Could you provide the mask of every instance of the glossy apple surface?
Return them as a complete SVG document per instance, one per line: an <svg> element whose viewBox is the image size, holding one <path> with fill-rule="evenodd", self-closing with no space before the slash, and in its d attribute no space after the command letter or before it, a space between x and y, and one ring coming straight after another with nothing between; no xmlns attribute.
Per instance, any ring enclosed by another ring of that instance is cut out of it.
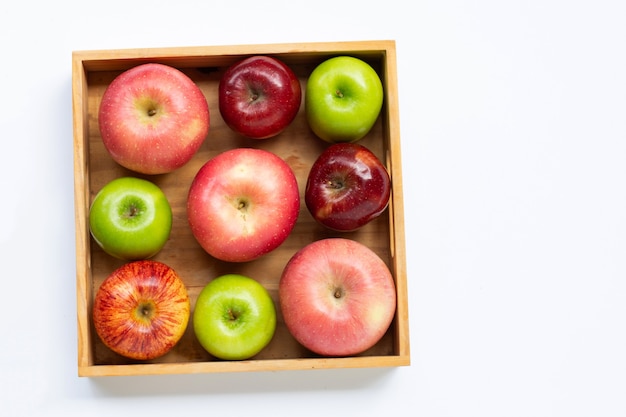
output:
<svg viewBox="0 0 626 417"><path fill-rule="evenodd" d="M90 231L95 241L106 253L119 259L130 260L146 259L154 256L161 250L166 243L170 235L172 224L172 211L168 199L160 188L156 184L144 179L132 177L120 177L109 182L97 193L90 207L89 217Z"/></svg>
<svg viewBox="0 0 626 417"><path fill-rule="evenodd" d="M218 90L219 102L219 109L222 117L229 127L242 135L255 139L266 139L277 135L290 125L298 113L301 103L301 87L298 79L290 67L278 59L267 56L251 56L230 66L221 77Z"/></svg>
<svg viewBox="0 0 626 417"><path fill-rule="evenodd" d="M98 121L103 143L113 159L126 168L139 173L148 174L159 174L171 172L187 163L195 154L207 136L210 122L208 105L205 97L197 85L185 74L174 67L152 63L137 66L123 72L112 81L106 89L99 107Z"/></svg>
<svg viewBox="0 0 626 417"><path fill-rule="evenodd" d="M190 301L184 283L174 270L165 264L151 260L143 260L128 263L121 266L105 279L95 295L93 309L93 321L96 332L104 344L113 351L128 358L140 360L150 360L164 355L176 345L186 330L190 315Z"/></svg>
<svg viewBox="0 0 626 417"><path fill-rule="evenodd" d="M328 238L313 242L300 250L289 260L282 274L279 286L279 298L282 314L287 328L298 342L313 352L325 356L349 356L359 354L374 346L385 334L394 317L396 305L396 294L394 280L387 266L377 254L362 244L353 240L340 238Z"/></svg>
<svg viewBox="0 0 626 417"><path fill-rule="evenodd" d="M313 132L320 138L331 143L340 142L354 142L362 138L370 131L377 119L382 107L383 99L383 88L381 80L375 70L367 63L359 58L347 56L337 56L324 61L313 70L307 82L305 94L305 111L308 123Z"/></svg>
<svg viewBox="0 0 626 417"><path fill-rule="evenodd" d="M379 216L388 206L391 188L390 178L385 166L368 148L356 143L338 143L330 146L321 153L310 169L305 190L305 204L312 215L318 222L331 229L339 231L353 231L363 226Z"/></svg>
<svg viewBox="0 0 626 417"><path fill-rule="evenodd" d="M199 295L194 308L193 322L195 335L200 343L209 353L217 358L227 360L241 360L250 358L259 353L271 340L274 334L276 326L276 311L272 298L264 287L254 279L246 276L235 274L227 274L214 279L204 287Z"/></svg>
<svg viewBox="0 0 626 417"><path fill-rule="evenodd" d="M208 161L200 168L192 182L188 193L187 210L188 219L193 235L206 252L218 259L230 262L243 262L255 259L275 249L288 237L295 225L298 217L300 202L298 186L295 175L289 165L276 154L264 150L248 148L236 148L219 154Z"/></svg>

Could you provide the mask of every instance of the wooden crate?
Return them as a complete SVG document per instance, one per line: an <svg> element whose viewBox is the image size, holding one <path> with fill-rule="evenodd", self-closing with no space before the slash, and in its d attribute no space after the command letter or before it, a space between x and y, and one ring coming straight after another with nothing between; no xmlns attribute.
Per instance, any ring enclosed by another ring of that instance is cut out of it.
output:
<svg viewBox="0 0 626 417"><path fill-rule="evenodd" d="M78 334L78 376L142 375L341 368L406 366L410 365L407 286L403 204L395 41L359 41L349 42L252 45L86 51L74 51L72 61L76 242L76 287ZM96 193L111 179L125 175L132 175L149 179L161 187L170 201L173 211L173 227L169 241L155 259L172 266L185 281L193 306L200 291L211 279L225 273L240 273L255 278L268 289L277 306L277 327L274 338L264 350L250 360L225 361L212 358L195 339L191 322L177 346L165 356L149 362L134 361L117 355L104 346L93 329L91 314L94 295L102 281L123 262L106 255L90 237L88 215L90 204ZM304 91L308 76L317 64L332 56L352 55L369 62L379 73L384 85L384 107L372 131L359 142L374 151L386 164L392 179L392 196L388 210L376 220L356 232L333 233L315 222L304 205L303 193L309 168L327 144L313 135L304 117L304 105L291 126L277 137L261 141L244 138L231 131L219 116L217 94L219 77L230 64L249 55L269 55L279 58L291 67L298 76ZM330 236L342 236L362 242L375 251L390 267L397 286L397 311L389 331L374 347L355 357L329 358L320 357L301 347L289 333L282 318L277 299L279 278L287 261L296 251L312 241ZM192 236L186 218L186 195L192 178L205 161L222 151L236 147L250 147L266 149L282 157L294 170L299 184L302 202L298 222L291 235L279 248L255 261L239 264L220 262L205 253ZM188 164L172 173L154 176L142 176L124 169L112 160L103 146L98 128L97 113L103 92L116 75L137 64L156 62L178 67L197 83L207 98L211 114L210 132L200 150Z"/></svg>

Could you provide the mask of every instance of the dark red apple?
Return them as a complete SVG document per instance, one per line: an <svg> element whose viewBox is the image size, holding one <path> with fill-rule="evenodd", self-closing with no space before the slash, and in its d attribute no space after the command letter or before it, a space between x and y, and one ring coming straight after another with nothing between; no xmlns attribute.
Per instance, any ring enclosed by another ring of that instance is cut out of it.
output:
<svg viewBox="0 0 626 417"><path fill-rule="evenodd" d="M108 276L100 286L95 296L93 308L93 322L96 332L104 344L116 353L132 359L143 360L153 359L164 355L176 345L186 330L190 315L190 300L184 283L174 270L166 264L151 260L141 260L124 264Z"/></svg>
<svg viewBox="0 0 626 417"><path fill-rule="evenodd" d="M337 143L324 150L316 160L310 169L305 190L305 204L312 215L320 224L337 231L353 231L365 225L380 215L388 206L391 190L391 182L387 169L374 153L362 145L354 143Z"/></svg>
<svg viewBox="0 0 626 417"><path fill-rule="evenodd" d="M226 124L236 132L253 139L266 139L277 135L285 129L294 119L300 108L302 95L299 80L290 67L278 59L267 56L252 56L234 64L227 69L222 76L219 85L218 96L220 113Z"/></svg>

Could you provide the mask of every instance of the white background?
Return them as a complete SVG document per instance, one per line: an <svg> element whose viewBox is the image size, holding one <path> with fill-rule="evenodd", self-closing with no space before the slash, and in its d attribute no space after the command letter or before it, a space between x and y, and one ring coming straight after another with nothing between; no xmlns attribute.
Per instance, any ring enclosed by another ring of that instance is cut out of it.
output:
<svg viewBox="0 0 626 417"><path fill-rule="evenodd" d="M5 416L46 416L62 412L64 416L180 416L195 412L207 415L262 416L410 415L431 417L626 416L626 145L626 2L619 0L358 1L144 1L68 2L7 2L0 14L0 161L0 249L2 264L0 283L0 408ZM77 378L76 341L71 92L71 54L72 50L373 39L396 39L404 171L412 366L404 368L148 377Z"/></svg>

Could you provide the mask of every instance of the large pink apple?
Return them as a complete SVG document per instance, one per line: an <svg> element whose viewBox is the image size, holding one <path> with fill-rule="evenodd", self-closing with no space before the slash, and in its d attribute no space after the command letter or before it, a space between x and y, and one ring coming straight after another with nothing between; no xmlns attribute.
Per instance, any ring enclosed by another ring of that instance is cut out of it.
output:
<svg viewBox="0 0 626 417"><path fill-rule="evenodd" d="M286 326L297 341L311 351L323 356L348 356L360 354L372 347L384 336L394 317L396 306L396 292L393 277L384 261L368 247L354 240L341 238L326 238L309 244L297 252L288 262L283 271L279 285L279 302Z"/></svg>
<svg viewBox="0 0 626 417"><path fill-rule="evenodd" d="M249 148L235 148L217 155L205 163L197 173L189 189L187 205L188 220L193 234L204 250L217 259L230 262L243 262L255 259L273 250L283 243L294 227L298 218L300 203L298 186L295 175L289 165L277 155L265 150Z"/></svg>
<svg viewBox="0 0 626 417"><path fill-rule="evenodd" d="M114 160L125 168L144 174L161 174L171 172L187 163L196 153L208 134L210 120L208 104L204 95L196 83L179 69L166 65L148 62L125 71L116 77L107 87L101 100L98 117L99 127L104 145Z"/></svg>

